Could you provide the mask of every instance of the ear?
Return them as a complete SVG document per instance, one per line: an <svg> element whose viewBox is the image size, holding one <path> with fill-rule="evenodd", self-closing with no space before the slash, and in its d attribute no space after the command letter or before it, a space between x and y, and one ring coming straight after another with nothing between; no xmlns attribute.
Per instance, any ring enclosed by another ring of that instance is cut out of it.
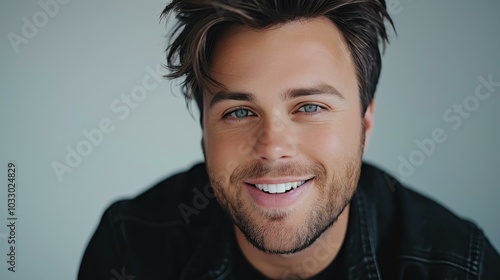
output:
<svg viewBox="0 0 500 280"><path fill-rule="evenodd" d="M374 99L372 99L365 112L363 119L364 126L365 132L365 137L364 150L366 150L367 146L368 146L372 130L373 130L374 120L374 111L375 103Z"/></svg>

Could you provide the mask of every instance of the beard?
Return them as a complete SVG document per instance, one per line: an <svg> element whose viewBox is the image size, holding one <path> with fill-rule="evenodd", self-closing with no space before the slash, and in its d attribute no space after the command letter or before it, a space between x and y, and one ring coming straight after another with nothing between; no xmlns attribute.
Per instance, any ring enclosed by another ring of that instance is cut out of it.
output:
<svg viewBox="0 0 500 280"><path fill-rule="evenodd" d="M227 174L215 171L207 162L207 169L211 184L217 201L230 216L235 224L254 247L266 253L273 254L291 254L299 252L307 248L335 223L340 215L353 197L360 176L365 134L363 129L360 144L353 151L330 163L334 171L329 174L324 166L318 162L293 162L277 165L272 165L257 161L236 168L231 174L228 181ZM303 201L298 206L285 209L265 209L253 203L248 195L241 195L245 192L244 181L252 178L298 176L309 176L313 175L312 184L305 194L307 200Z"/></svg>

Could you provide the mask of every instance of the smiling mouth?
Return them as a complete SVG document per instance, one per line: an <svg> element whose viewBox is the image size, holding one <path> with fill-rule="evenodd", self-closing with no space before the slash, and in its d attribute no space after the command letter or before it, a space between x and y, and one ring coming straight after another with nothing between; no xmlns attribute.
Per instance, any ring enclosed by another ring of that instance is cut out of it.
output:
<svg viewBox="0 0 500 280"><path fill-rule="evenodd" d="M313 179L313 178L309 179L300 181L283 183L277 184L253 184L253 186L262 191L266 193L273 194L280 194L288 192L300 187L301 186L307 182Z"/></svg>

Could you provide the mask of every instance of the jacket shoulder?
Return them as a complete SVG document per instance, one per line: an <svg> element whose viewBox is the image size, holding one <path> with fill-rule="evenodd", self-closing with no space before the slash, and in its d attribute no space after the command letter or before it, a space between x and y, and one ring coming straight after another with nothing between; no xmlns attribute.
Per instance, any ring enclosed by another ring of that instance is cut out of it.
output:
<svg viewBox="0 0 500 280"><path fill-rule="evenodd" d="M212 202L214 196L208 181L208 177L206 173L205 165L201 163L195 165L188 170L170 176L132 199L121 200L114 203L107 209L107 214L118 219L123 219L140 220L144 223L161 223L174 226L178 225L182 226L190 224L196 216L200 215ZM196 219L196 221L202 222L204 220Z"/></svg>
<svg viewBox="0 0 500 280"><path fill-rule="evenodd" d="M183 270L206 241L210 229L208 225L217 217L211 209L217 208L217 204L213 199L204 164L197 164L187 171L176 174L164 180L132 199L118 201L114 203L105 211L99 224L87 247L81 262L78 279L109 279L118 271L126 270L127 274L143 279L156 279L158 275L162 275L169 279L178 279Z"/></svg>
<svg viewBox="0 0 500 280"><path fill-rule="evenodd" d="M374 209L379 209L376 222L380 231L379 238L380 249L390 251L397 258L390 260L399 262L402 267L426 267L443 268L479 278L485 271L499 275L500 258L480 228L473 222L460 217L438 202L402 184L389 174L373 166L366 164L362 167L372 183L372 187L365 186L364 190L373 204ZM495 266L488 265L496 262Z"/></svg>

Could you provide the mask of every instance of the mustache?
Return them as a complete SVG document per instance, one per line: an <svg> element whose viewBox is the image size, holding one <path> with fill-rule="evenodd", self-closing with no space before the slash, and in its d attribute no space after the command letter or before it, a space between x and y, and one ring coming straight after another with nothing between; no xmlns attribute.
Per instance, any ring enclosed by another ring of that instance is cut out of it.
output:
<svg viewBox="0 0 500 280"><path fill-rule="evenodd" d="M265 177L310 176L320 176L326 173L325 168L321 164L317 163L311 163L307 164L295 162L287 163L276 165L267 164L262 162L254 162L247 165L235 169L230 178L230 182L240 182L245 180L254 179Z"/></svg>

